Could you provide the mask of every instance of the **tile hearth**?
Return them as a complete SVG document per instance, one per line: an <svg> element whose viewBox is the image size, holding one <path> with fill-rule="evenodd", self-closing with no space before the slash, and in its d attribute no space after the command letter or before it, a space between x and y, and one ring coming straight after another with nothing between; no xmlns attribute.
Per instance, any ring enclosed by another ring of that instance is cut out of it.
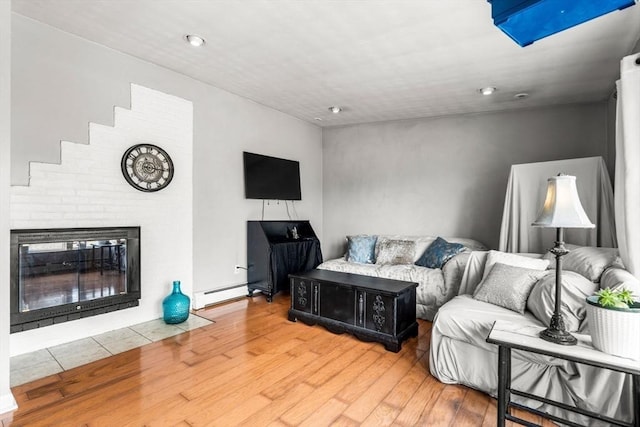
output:
<svg viewBox="0 0 640 427"><path fill-rule="evenodd" d="M21 355L15 356L10 359L10 382L12 387L67 370L119 353L214 323L214 322L191 313L187 321L176 325L166 325L162 319L158 319L71 342Z"/></svg>

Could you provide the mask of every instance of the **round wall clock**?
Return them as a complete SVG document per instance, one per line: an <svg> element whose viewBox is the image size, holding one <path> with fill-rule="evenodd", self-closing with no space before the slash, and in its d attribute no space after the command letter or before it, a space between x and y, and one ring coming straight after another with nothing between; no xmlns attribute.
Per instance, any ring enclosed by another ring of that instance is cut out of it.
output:
<svg viewBox="0 0 640 427"><path fill-rule="evenodd" d="M173 163L169 155L161 148L151 144L144 143L135 145L129 148L124 154L121 161L121 169L124 176L128 183L138 190L146 192L153 192L158 191L164 188L171 182L174 172L174 168Z"/></svg>

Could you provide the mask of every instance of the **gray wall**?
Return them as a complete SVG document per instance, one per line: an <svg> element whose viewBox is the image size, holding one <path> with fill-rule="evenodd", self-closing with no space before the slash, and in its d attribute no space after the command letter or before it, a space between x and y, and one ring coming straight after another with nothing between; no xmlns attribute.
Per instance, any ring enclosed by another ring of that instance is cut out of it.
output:
<svg viewBox="0 0 640 427"><path fill-rule="evenodd" d="M129 107L131 82L192 101L194 110L193 179L194 291L203 291L246 282L246 273L234 274L235 264L246 265L246 219L260 219L262 206L258 200L244 200L242 151L251 151L300 161L303 200L295 205L300 218L310 219L318 235L322 237L322 130L318 127L190 78L66 33L13 13L12 32L13 53L12 150L11 166L14 185L26 183L29 161L59 162L59 140L87 143L88 121L112 125L113 106ZM265 219L288 219L284 205L271 204L265 211ZM181 250L166 242L168 251Z"/></svg>
<svg viewBox="0 0 640 427"><path fill-rule="evenodd" d="M497 247L505 192L510 168L514 164L592 156L607 156L606 107L605 102L549 108L368 124L327 129L323 133L324 254L326 258L340 255L344 249L344 236L358 233L381 234L420 234L476 238L491 247Z"/></svg>

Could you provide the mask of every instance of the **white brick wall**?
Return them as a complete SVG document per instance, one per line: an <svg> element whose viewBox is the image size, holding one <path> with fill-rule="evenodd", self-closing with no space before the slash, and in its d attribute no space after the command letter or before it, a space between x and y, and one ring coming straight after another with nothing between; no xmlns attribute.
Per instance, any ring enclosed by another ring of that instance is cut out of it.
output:
<svg viewBox="0 0 640 427"><path fill-rule="evenodd" d="M172 280L181 280L183 292L190 296L192 287L192 181L193 107L189 101L137 85L131 84L131 110L115 107L114 128L91 123L89 127L89 145L63 141L61 145L61 164L30 163L30 186L15 186L11 188L10 219L12 229L29 228L103 227L112 226L141 226L141 265L142 297L139 307L114 312L11 335L11 354L16 355L161 317L161 300L170 292ZM130 146L145 142L161 146L171 157L175 167L174 177L169 186L155 193L139 192L126 182L120 170L121 157Z"/></svg>

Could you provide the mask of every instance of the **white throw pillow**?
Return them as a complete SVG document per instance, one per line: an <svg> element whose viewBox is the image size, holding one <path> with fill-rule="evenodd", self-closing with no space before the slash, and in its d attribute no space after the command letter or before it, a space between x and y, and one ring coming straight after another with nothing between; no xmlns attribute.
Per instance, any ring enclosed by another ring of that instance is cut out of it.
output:
<svg viewBox="0 0 640 427"><path fill-rule="evenodd" d="M538 270L546 270L549 265L549 260L541 258L535 258L492 250L488 254L484 269L483 278L486 278L494 264L499 263L512 266Z"/></svg>

